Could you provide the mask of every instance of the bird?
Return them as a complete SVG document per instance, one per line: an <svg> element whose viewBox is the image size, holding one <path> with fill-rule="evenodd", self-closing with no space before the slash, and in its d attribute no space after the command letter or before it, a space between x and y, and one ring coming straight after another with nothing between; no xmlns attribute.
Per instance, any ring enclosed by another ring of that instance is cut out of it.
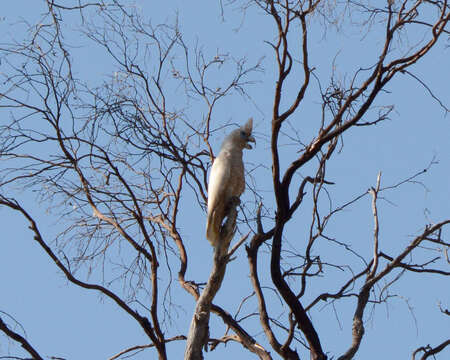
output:
<svg viewBox="0 0 450 360"><path fill-rule="evenodd" d="M243 156L243 149L252 149L250 142L256 143L255 139L252 135L253 120L251 117L244 125L239 128L234 130L224 139L219 153L213 163L210 174L208 184L208 191L207 214L206 237L214 248L218 245L222 223L228 212L232 201L239 198L244 191L245 187Z"/></svg>

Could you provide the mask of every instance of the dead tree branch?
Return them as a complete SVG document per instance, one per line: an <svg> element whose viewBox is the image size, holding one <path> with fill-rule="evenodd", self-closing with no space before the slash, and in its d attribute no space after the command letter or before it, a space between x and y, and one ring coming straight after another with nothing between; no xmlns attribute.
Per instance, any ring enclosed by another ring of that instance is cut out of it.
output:
<svg viewBox="0 0 450 360"><path fill-rule="evenodd" d="M237 213L237 204L232 204L226 221L222 228L218 245L214 249L213 267L210 274L208 281L203 291L198 299L192 319L187 339L184 358L186 360L199 360L203 359L203 348L207 345L209 338L209 321L211 310L212 302L216 294L220 288L225 274L226 267L229 261L228 248L235 232Z"/></svg>
<svg viewBox="0 0 450 360"><path fill-rule="evenodd" d="M31 355L34 360L42 360L44 359L30 343L22 336L16 332L10 329L9 328L5 322L0 318L0 330L4 332L7 336L21 344L19 345L25 350Z"/></svg>

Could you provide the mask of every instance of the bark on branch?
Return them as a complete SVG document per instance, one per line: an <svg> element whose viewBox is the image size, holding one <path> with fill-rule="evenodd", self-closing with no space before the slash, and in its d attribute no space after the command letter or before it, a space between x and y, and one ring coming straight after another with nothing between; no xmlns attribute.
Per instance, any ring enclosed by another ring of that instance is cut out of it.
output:
<svg viewBox="0 0 450 360"><path fill-rule="evenodd" d="M433 349L430 345L424 346L426 347L421 347L415 350L412 356L412 360L415 360L416 355L420 352L422 351L423 353L422 358L421 356L420 360L424 360L430 357L435 355L443 350L448 346L450 346L450 339L448 339L443 342L434 348Z"/></svg>
<svg viewBox="0 0 450 360"><path fill-rule="evenodd" d="M43 360L43 359L40 355L24 337L10 329L8 327L3 321L0 317L0 330L4 332L7 336L21 344L21 347L27 351L32 357L33 359L38 360Z"/></svg>
<svg viewBox="0 0 450 360"><path fill-rule="evenodd" d="M230 256L228 252L228 248L235 232L237 213L236 207L239 203L234 203L230 210L226 221L221 230L220 240L214 250L213 266L206 286L199 298L191 322L187 340L184 359L187 360L199 360L203 359L203 348L206 347L209 339L209 321L212 304L214 298L221 286L225 274L226 266L229 262Z"/></svg>
<svg viewBox="0 0 450 360"><path fill-rule="evenodd" d="M359 293L357 304L353 319L352 336L352 343L346 352L337 359L339 360L351 360L358 350L365 332L363 320L364 311L369 300L370 292L374 285L377 283L394 269L400 267L403 259L407 256L425 240L445 226L450 224L450 220L446 220L431 226L426 226L422 234L418 236L407 246L405 250L385 266L383 270L376 274L371 273L367 276L366 280Z"/></svg>

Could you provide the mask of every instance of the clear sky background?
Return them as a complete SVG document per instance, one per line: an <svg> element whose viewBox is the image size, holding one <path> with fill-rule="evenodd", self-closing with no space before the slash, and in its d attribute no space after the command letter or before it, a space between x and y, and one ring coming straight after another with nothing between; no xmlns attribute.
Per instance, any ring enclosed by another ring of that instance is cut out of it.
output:
<svg viewBox="0 0 450 360"><path fill-rule="evenodd" d="M433 159L437 162L421 180L423 184L409 184L385 194L389 201L379 201L381 247L394 253L404 247L425 225L450 217L450 154L449 147L450 123L443 110L421 85L410 77L399 75L377 101L377 105L396 105L390 119L373 127L363 127L351 130L345 136L343 149L328 166L327 178L337 184L329 193L335 205L344 203L375 185L377 173L382 171L382 186L392 185L426 168ZM74 359L106 359L127 347L149 343L139 326L113 303L94 292L81 290L69 283L34 241L26 223L10 210L1 208L0 217L3 231L0 242L0 310L14 317L24 328L28 339L42 355ZM251 100L236 95L225 99L217 108L213 116L218 125L228 121L238 125L253 115L257 148L244 154L248 169L253 172L259 189L269 190L271 185L269 140L275 70L272 51L264 41L274 39L274 25L256 9L249 9L246 14L233 7L226 8L223 20L218 1L181 1L153 2L135 1L144 16L154 24L172 23L177 15L184 41L192 46L198 42L208 56L227 53L236 58L246 57L251 64L263 58L264 72L256 75L258 82L246 88ZM450 322L439 313L438 302L449 308L449 284L427 275L420 277L407 275L392 289L403 297L392 298L388 306L380 305L372 314L369 306L366 313L366 334L356 359L408 359L415 348L427 344L436 345L450 334ZM324 33L318 24L313 24L310 41L310 65L315 67L320 80L326 85L335 60L338 77L345 79L360 67L371 66L382 42L376 30L366 34L344 28L339 34L331 27ZM336 238L349 241L354 248L370 260L373 223L370 196L365 197L331 222L329 232ZM74 63L76 75L96 85L115 72L113 61L76 31L79 25L75 13L73 23L65 22L67 42L76 45ZM340 315L337 320L332 306L319 307L311 313L326 351L338 356L351 342L351 323L355 300L348 300L335 309ZM190 260L187 279L206 280L210 269L212 251L204 236L205 213L195 206L195 211L185 210L181 223ZM0 22L1 43L22 39L27 36L22 22L36 23L45 9L41 0L3 1ZM449 107L450 103L450 58L444 42L412 68ZM216 301L231 313L237 310L241 298L250 292L245 250L240 248L236 260L229 265L225 279ZM313 85L305 105L292 121L306 143L314 129L320 99ZM179 306L171 336L187 332L194 305L193 299L175 284L172 295ZM26 194L25 206L41 221L41 228L56 234L59 225L51 214L46 213L46 205L37 203L37 195L31 192ZM241 350L240 345L229 343L226 351L215 351L206 355L206 359L253 358L252 354ZM0 334L0 356L23 354L15 343ZM306 217L310 221L310 212L298 213L287 233L297 237ZM168 346L169 359L182 359L184 342ZM193 100L188 111L191 117L201 119L206 108ZM213 146L217 150L228 128L214 133ZM146 350L134 359L149 359L155 356L152 350ZM241 200L251 205L255 198L247 191ZM333 285L333 278L320 280L319 286ZM337 248L335 253L322 254L325 259L341 256ZM262 330L251 333L264 343ZM227 75L219 72L217 78L218 85ZM0 122L9 114L0 109ZM286 140L286 156L293 151ZM256 302L250 302L247 310L256 309ZM295 84L291 84L285 95L291 95ZM213 316L210 325L221 324ZM448 349L439 358L449 358ZM268 205L274 199L266 193ZM313 291L308 300L318 294ZM174 89L175 97L181 89ZM12 194L23 198L23 193ZM176 271L172 275L176 282Z"/></svg>

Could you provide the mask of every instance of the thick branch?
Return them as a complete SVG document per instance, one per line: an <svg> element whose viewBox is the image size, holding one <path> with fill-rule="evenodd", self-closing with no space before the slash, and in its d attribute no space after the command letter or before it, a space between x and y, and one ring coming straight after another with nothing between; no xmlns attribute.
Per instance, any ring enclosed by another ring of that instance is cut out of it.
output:
<svg viewBox="0 0 450 360"><path fill-rule="evenodd" d="M424 346L426 347L421 347L415 350L412 355L412 360L415 360L415 356L420 352L423 351L424 353L420 359L420 360L424 360L428 358L429 357L433 356L445 349L446 347L450 345L450 339L448 339L443 342L434 348L433 349L430 345Z"/></svg>
<svg viewBox="0 0 450 360"><path fill-rule="evenodd" d="M34 360L43 360L43 359L40 355L24 337L8 328L1 318L0 319L0 330L4 332L7 336L16 341L20 343L22 348L23 348L31 355Z"/></svg>
<svg viewBox="0 0 450 360"><path fill-rule="evenodd" d="M281 241L284 225L284 223L278 223L275 229L272 246L271 269L272 280L292 312L297 322L298 326L303 333L310 347L311 357L312 360L325 360L327 358L322 349L319 337L315 329L304 308L282 276L280 267L281 251Z"/></svg>
<svg viewBox="0 0 450 360"><path fill-rule="evenodd" d="M251 281L258 300L258 305L261 325L268 340L273 349L279 354L286 358L287 353L291 352L292 358L298 358L298 356L295 352L288 348L283 348L277 339L270 326L266 304L258 276L258 269L257 265L258 259L258 254L259 246L263 243L260 239L264 234L258 234L253 237L250 246L246 247L249 264Z"/></svg>
<svg viewBox="0 0 450 360"><path fill-rule="evenodd" d="M272 360L270 353L265 350L261 345L256 342L254 338L245 331L237 322L232 316L220 307L216 305L212 304L211 307L211 312L219 316L222 320L228 326L237 334L239 338L239 342L246 348L250 351L254 353L262 360Z"/></svg>
<svg viewBox="0 0 450 360"><path fill-rule="evenodd" d="M214 249L214 253L213 266L206 286L199 298L192 318L185 351L185 360L199 360L203 359L202 349L206 346L209 339L209 321L212 303L214 298L221 286L225 274L226 266L229 262L228 247L234 235L235 231L237 212L236 208L237 204L233 204L229 212L227 220L223 226L218 244Z"/></svg>
<svg viewBox="0 0 450 360"><path fill-rule="evenodd" d="M271 360L270 354L260 345L256 342L254 338L246 332L232 316L222 308L214 304L211 304L211 312L220 317L225 324L235 332L238 337L239 341L245 348L254 353L262 360ZM198 285L190 281L185 281L185 275L187 267L187 254L183 243L181 237L174 226L170 226L160 219L162 218L158 218L158 223L166 229L174 240L180 252L180 269L178 273L178 279L182 287L198 301L199 297Z"/></svg>

